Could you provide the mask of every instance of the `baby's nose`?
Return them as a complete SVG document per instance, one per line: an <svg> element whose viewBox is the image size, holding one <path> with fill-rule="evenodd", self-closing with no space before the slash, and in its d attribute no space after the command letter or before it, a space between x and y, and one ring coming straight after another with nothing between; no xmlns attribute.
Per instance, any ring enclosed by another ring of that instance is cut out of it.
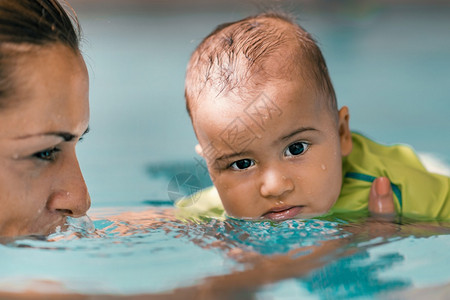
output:
<svg viewBox="0 0 450 300"><path fill-rule="evenodd" d="M291 192L294 188L294 184L290 177L283 173L276 170L267 170L264 174L260 189L260 193L263 197L268 198L278 198L283 197L287 193Z"/></svg>

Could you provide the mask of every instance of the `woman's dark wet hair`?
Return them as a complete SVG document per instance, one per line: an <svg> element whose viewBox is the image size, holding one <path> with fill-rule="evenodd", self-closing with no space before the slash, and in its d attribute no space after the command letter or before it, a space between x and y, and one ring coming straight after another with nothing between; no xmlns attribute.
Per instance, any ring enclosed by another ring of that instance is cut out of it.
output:
<svg viewBox="0 0 450 300"><path fill-rule="evenodd" d="M79 52L80 34L80 28L75 14L68 4L64 2L65 9L61 3L56 0L0 0L0 108L7 106L6 99L14 90L11 74L14 69L16 58L26 52L36 48L32 46L44 46L56 43L60 43L68 47L77 53Z"/></svg>

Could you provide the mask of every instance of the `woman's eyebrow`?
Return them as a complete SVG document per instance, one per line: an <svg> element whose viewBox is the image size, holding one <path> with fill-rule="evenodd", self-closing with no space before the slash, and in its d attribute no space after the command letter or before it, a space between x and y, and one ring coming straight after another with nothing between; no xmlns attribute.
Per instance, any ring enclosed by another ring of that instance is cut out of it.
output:
<svg viewBox="0 0 450 300"><path fill-rule="evenodd" d="M73 139L77 137L77 135L71 133L65 132L44 132L46 133L33 134L22 136L17 138L18 140L23 139L25 139L38 136L55 136L60 137L66 142L72 141ZM90 131L90 128L88 127L81 136L82 137Z"/></svg>

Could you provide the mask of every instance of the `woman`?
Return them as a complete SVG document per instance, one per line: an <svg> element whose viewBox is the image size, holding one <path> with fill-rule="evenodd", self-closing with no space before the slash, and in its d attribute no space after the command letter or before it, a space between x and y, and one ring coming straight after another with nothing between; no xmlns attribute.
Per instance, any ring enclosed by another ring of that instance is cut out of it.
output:
<svg viewBox="0 0 450 300"><path fill-rule="evenodd" d="M88 82L88 73L79 49L79 28L75 17L71 19L57 0L0 0L0 205L0 236L9 236L34 234L45 235L54 231L57 226L63 226L67 216L74 217L84 216L90 205L90 198L76 157L75 148L77 143L88 130L89 117Z"/></svg>

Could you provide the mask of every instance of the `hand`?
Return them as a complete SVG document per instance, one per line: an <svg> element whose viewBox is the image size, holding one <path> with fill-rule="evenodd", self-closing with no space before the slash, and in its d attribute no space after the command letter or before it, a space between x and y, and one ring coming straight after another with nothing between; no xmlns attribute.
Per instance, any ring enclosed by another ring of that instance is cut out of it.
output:
<svg viewBox="0 0 450 300"><path fill-rule="evenodd" d="M393 194L389 179L385 177L380 177L375 179L373 183L370 191L368 208L371 215L377 219L381 219L387 221L394 221L396 214L394 203Z"/></svg>

